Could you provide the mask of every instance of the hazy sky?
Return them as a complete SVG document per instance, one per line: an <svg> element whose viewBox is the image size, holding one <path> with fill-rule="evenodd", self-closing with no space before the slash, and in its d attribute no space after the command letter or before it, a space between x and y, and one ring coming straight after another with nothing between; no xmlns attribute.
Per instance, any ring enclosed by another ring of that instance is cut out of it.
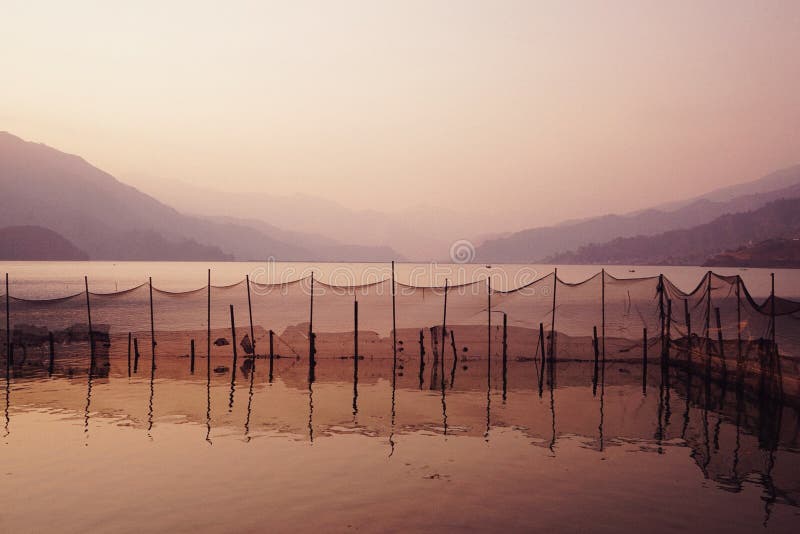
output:
<svg viewBox="0 0 800 534"><path fill-rule="evenodd" d="M121 178L147 174L216 188L316 194L350 206L392 210L419 204L446 205L476 214L491 211L497 225L522 226L568 217L633 209L710 190L718 186L752 179L800 160L800 1L711 1L417 1L151 2L2 0L0 7L0 129L80 155Z"/></svg>

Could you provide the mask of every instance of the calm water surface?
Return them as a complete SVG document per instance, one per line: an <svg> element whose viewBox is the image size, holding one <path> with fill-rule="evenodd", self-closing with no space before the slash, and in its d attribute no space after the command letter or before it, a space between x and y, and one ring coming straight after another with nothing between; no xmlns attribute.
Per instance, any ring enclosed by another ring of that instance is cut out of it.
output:
<svg viewBox="0 0 800 534"><path fill-rule="evenodd" d="M308 382L307 363L293 359L277 359L270 382L268 360L244 361L233 378L228 370L210 371L202 357L193 376L186 358L162 357L152 374L149 364L129 379L122 360L90 373L81 361L59 362L52 378L39 364L16 365L5 382L0 498L5 504L0 526L5 532L78 531L252 531L517 530L549 529L566 532L796 532L800 519L800 471L797 409L680 374L650 367L643 391L641 365L608 362L594 393L589 363L559 363L539 391L538 364L531 361L510 361L504 382L498 362L462 360L443 384L426 372L421 387L414 358L362 360L356 374L353 360L320 360L313 384Z"/></svg>
<svg viewBox="0 0 800 534"><path fill-rule="evenodd" d="M396 364L388 359L320 359L310 381L307 359L291 357L270 361L198 355L194 374L187 357L160 347L154 368L146 357L130 377L120 340L112 338L113 349L93 368L88 354L58 348L51 375L44 351L22 351L2 370L1 499L0 532L168 531L443 531L447 530L593 532L797 532L800 527L799 408L771 397L650 363L645 373L640 363L607 361L594 387L591 362L564 361L542 374L539 359L511 358L504 373L500 361L462 355L437 374L431 362L420 372L418 355L400 354ZM204 286L208 264L164 263L2 263L0 270L10 272L12 295L37 299L81 292L85 273L94 291L115 291L138 285L152 275L156 286L176 291ZM214 284L235 283L248 273L256 282L295 279L313 270L319 279L344 285L389 277L387 264L257 264L212 264ZM398 281L433 284L485 276L485 266L397 266ZM614 276L646 276L663 272L686 290L695 287L705 268L615 267L609 271ZM551 271L550 266L492 266L498 286L513 287ZM769 293L769 270L721 269L721 274L741 274L754 295ZM776 271L778 294L800 295L797 271ZM597 272L597 267L559 267L560 277L575 282Z"/></svg>

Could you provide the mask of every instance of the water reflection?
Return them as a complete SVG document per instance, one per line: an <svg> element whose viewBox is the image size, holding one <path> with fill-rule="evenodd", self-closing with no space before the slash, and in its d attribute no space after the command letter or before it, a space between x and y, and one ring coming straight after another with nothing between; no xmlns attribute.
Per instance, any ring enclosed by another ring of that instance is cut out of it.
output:
<svg viewBox="0 0 800 534"><path fill-rule="evenodd" d="M88 439L90 422L94 442L99 428L98 413L124 418L159 445L162 426L175 417L206 427L205 440L211 445L212 419L216 430L235 430L248 443L258 443L258 436L275 433L315 444L341 434L356 434L369 438L381 437L384 454L393 460L411 453L406 445L417 436L433 433L447 438L448 446L459 447L462 438L491 439L493 447L510 428L565 463L570 457L568 445L577 438L603 458L612 449L636 442L643 453L654 452L664 462L684 461L669 451L686 447L697 472L724 491L741 493L747 485L757 484L761 489L759 504L764 524L768 524L779 506L796 506L800 499L800 474L797 470L798 407L781 398L779 386L768 376L751 389L741 377L725 376L672 364L663 356L647 369L627 361L588 360L578 361L536 354L534 358L466 359L456 372L458 352L455 338L448 344L454 357L445 374L440 329L431 336L433 364L421 390L418 373L402 371L424 366L424 356L400 352L394 359L322 359L308 375L301 359L274 359L271 366L259 365L255 357L244 357L238 370L248 381L248 403L232 404L230 395L234 374L212 373L211 360L207 359L205 380L193 375L187 362L159 348L158 367L153 356L149 378L128 377L127 338L119 357L110 354L106 343L97 343L94 353L72 356L62 347L52 365L48 346L37 363L33 350L16 361L6 358L4 427L6 440L14 438L9 420L17 413L56 408L74 414ZM259 409L262 396L256 394L260 384L270 384L270 410ZM677 429L671 419L674 403L678 401L683 418ZM146 413L141 401L145 386L150 389ZM159 377L159 396L155 396L156 369ZM494 395L505 401L492 405ZM776 366L766 358L764 367ZM645 397L640 388L646 379Z"/></svg>

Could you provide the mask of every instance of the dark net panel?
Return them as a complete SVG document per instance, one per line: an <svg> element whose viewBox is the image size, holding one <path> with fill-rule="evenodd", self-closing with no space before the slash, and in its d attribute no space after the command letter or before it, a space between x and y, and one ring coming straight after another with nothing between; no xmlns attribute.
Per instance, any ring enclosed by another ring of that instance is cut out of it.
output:
<svg viewBox="0 0 800 534"><path fill-rule="evenodd" d="M396 317L398 348L398 352L404 362L413 361L415 370L414 374L418 375L421 385L427 382L431 371L434 367L438 369L441 340L441 327L443 319L444 303L444 289L433 287L417 287L396 283ZM433 366L434 361L438 364Z"/></svg>
<svg viewBox="0 0 800 534"><path fill-rule="evenodd" d="M52 334L54 359L54 374L68 374L88 368L90 360L89 327L86 293L80 293L69 297L45 300L27 300L10 297L9 301L11 354L8 362L12 372L19 374L22 370L31 371L35 369L43 370L49 368L50 352L50 338ZM101 339L108 334L101 327L93 329L97 332L96 338Z"/></svg>
<svg viewBox="0 0 800 534"><path fill-rule="evenodd" d="M606 358L639 358L643 356L643 345L645 341L645 328L647 337L648 349L661 337L661 295L659 287L661 282L660 277L652 277L629 279L621 279L605 274L604 304L605 316L605 340L601 335L600 348L605 350ZM648 350L648 357L654 357L659 354L655 351Z"/></svg>
<svg viewBox="0 0 800 534"><path fill-rule="evenodd" d="M249 352L245 350L248 346L250 327L247 285L244 280L238 283L225 286L211 286L211 294L210 319L212 344L211 349L211 358L212 366L228 366L233 365L233 357L242 358ZM230 312L233 307L233 318ZM237 360L237 365L241 364Z"/></svg>
<svg viewBox="0 0 800 534"><path fill-rule="evenodd" d="M152 361L150 313L150 297L149 284L144 284L126 291L106 294L90 293L90 299L94 332L99 330L108 334L105 342L109 357L115 361L122 361L127 358L129 349L128 338L130 332L130 350L132 363L131 372L139 372L139 359L148 364L145 366L148 370Z"/></svg>
<svg viewBox="0 0 800 534"><path fill-rule="evenodd" d="M284 357L308 357L309 345L308 335L311 299L311 277L306 277L295 281L277 284L260 284L251 282L251 296L255 329L257 355L269 355L270 336L268 332L273 331L272 340L273 355Z"/></svg>
<svg viewBox="0 0 800 534"><path fill-rule="evenodd" d="M513 358L536 358L541 357L541 346L544 345L546 352L549 347L550 332L552 323L554 274L551 274L515 290L505 291L492 291L492 311L506 313L508 326L507 339L509 356ZM492 347L495 354L502 349L494 338L498 331L494 328ZM496 325L501 324L502 316L497 313L493 313L492 322ZM540 324L544 332L545 340L540 340ZM556 329L559 329L557 312Z"/></svg>
<svg viewBox="0 0 800 534"><path fill-rule="evenodd" d="M568 283L558 280L556 288L555 329L556 333L555 344L555 353L557 358L561 360L594 360L593 341L593 331L596 326L599 332L602 326L602 299L603 283L602 274L598 274L581 283Z"/></svg>
<svg viewBox="0 0 800 534"><path fill-rule="evenodd" d="M157 342L157 352L159 357L169 356L190 357L193 343L196 357L206 358L209 351L208 344L209 340L208 329L208 288L204 287L196 290L178 293L162 291L154 289L153 296L155 337Z"/></svg>

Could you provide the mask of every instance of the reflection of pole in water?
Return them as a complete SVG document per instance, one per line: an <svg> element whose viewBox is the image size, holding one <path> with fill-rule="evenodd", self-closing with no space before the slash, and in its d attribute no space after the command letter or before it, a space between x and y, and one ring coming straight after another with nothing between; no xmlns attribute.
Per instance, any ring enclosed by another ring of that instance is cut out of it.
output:
<svg viewBox="0 0 800 534"><path fill-rule="evenodd" d="M10 383L10 368L7 357L6 373L5 380L5 399L4 422L4 437L9 436L10 432L10 390L11 392Z"/></svg>
<svg viewBox="0 0 800 534"><path fill-rule="evenodd" d="M313 413L314 409L313 398L313 381L310 380L308 384L309 398L309 413L308 424L309 438L312 445L314 438L313 435Z"/></svg>
<svg viewBox="0 0 800 534"><path fill-rule="evenodd" d="M451 345L453 352L453 362L451 370L450 379L450 389L453 389L458 356L457 351L453 330L451 328L450 333Z"/></svg>
<svg viewBox="0 0 800 534"><path fill-rule="evenodd" d="M600 410L599 408L600 419L598 428L599 432L599 449L602 453L604 449L604 412L605 406L604 401L605 379L606 362L604 357L601 362L600 377Z"/></svg>
<svg viewBox="0 0 800 534"><path fill-rule="evenodd" d="M540 400L543 396L544 380L544 376L546 364L544 333L543 323L540 322L539 327L539 340L538 349L541 355L540 357L541 365L539 376L538 384L539 388L539 394Z"/></svg>
<svg viewBox="0 0 800 534"><path fill-rule="evenodd" d="M232 342L231 344L233 353L232 358L231 381L231 385L229 399L229 412L232 412L234 402L237 361L238 353L237 355L236 333L235 328L234 307L231 303L230 308L230 316L231 326Z"/></svg>
<svg viewBox="0 0 800 534"><path fill-rule="evenodd" d="M84 413L84 432L88 440L90 409L91 399L93 380L94 366L95 367L93 362L89 367L87 383L87 390L86 403Z"/></svg>
<svg viewBox="0 0 800 534"><path fill-rule="evenodd" d="M359 364L358 341L358 301L354 299L354 353L353 357L354 361L353 390L352 413L355 423L358 411L357 401L358 397L358 380Z"/></svg>
<svg viewBox="0 0 800 534"><path fill-rule="evenodd" d="M447 436L448 426L447 418L446 395L445 379L442 376L441 385L441 397L443 420L443 428L444 436ZM441 355L444 356L444 354Z"/></svg>
<svg viewBox="0 0 800 534"><path fill-rule="evenodd" d="M548 373L550 376L548 380L549 384L551 420L551 440L549 444L549 448L551 452L555 453L554 448L556 441L556 419L553 375L555 374L555 370L556 362L554 358L549 361Z"/></svg>
<svg viewBox="0 0 800 534"><path fill-rule="evenodd" d="M147 433L150 437L150 432L152 428L153 424L154 402L154 387L155 365L151 365L151 369L149 386L150 392L149 396L148 417L148 422Z"/></svg>
<svg viewBox="0 0 800 534"><path fill-rule="evenodd" d="M389 442L391 450L390 451L389 458L393 455L395 448L394 434L396 415L396 394L397 362L396 358L393 359L392 376L392 383L391 406L390 431Z"/></svg>
<svg viewBox="0 0 800 534"><path fill-rule="evenodd" d="M54 336L52 331L48 332L49 350L49 357L48 376L52 377L54 369L55 350L54 349ZM130 334L129 332L128 353L128 373L130 377Z"/></svg>
<svg viewBox="0 0 800 534"><path fill-rule="evenodd" d="M487 367L490 369L487 372L488 381L487 379L486 402L486 427L484 435L484 440L488 443L491 424L491 390L490 367L491 361L487 359Z"/></svg>

